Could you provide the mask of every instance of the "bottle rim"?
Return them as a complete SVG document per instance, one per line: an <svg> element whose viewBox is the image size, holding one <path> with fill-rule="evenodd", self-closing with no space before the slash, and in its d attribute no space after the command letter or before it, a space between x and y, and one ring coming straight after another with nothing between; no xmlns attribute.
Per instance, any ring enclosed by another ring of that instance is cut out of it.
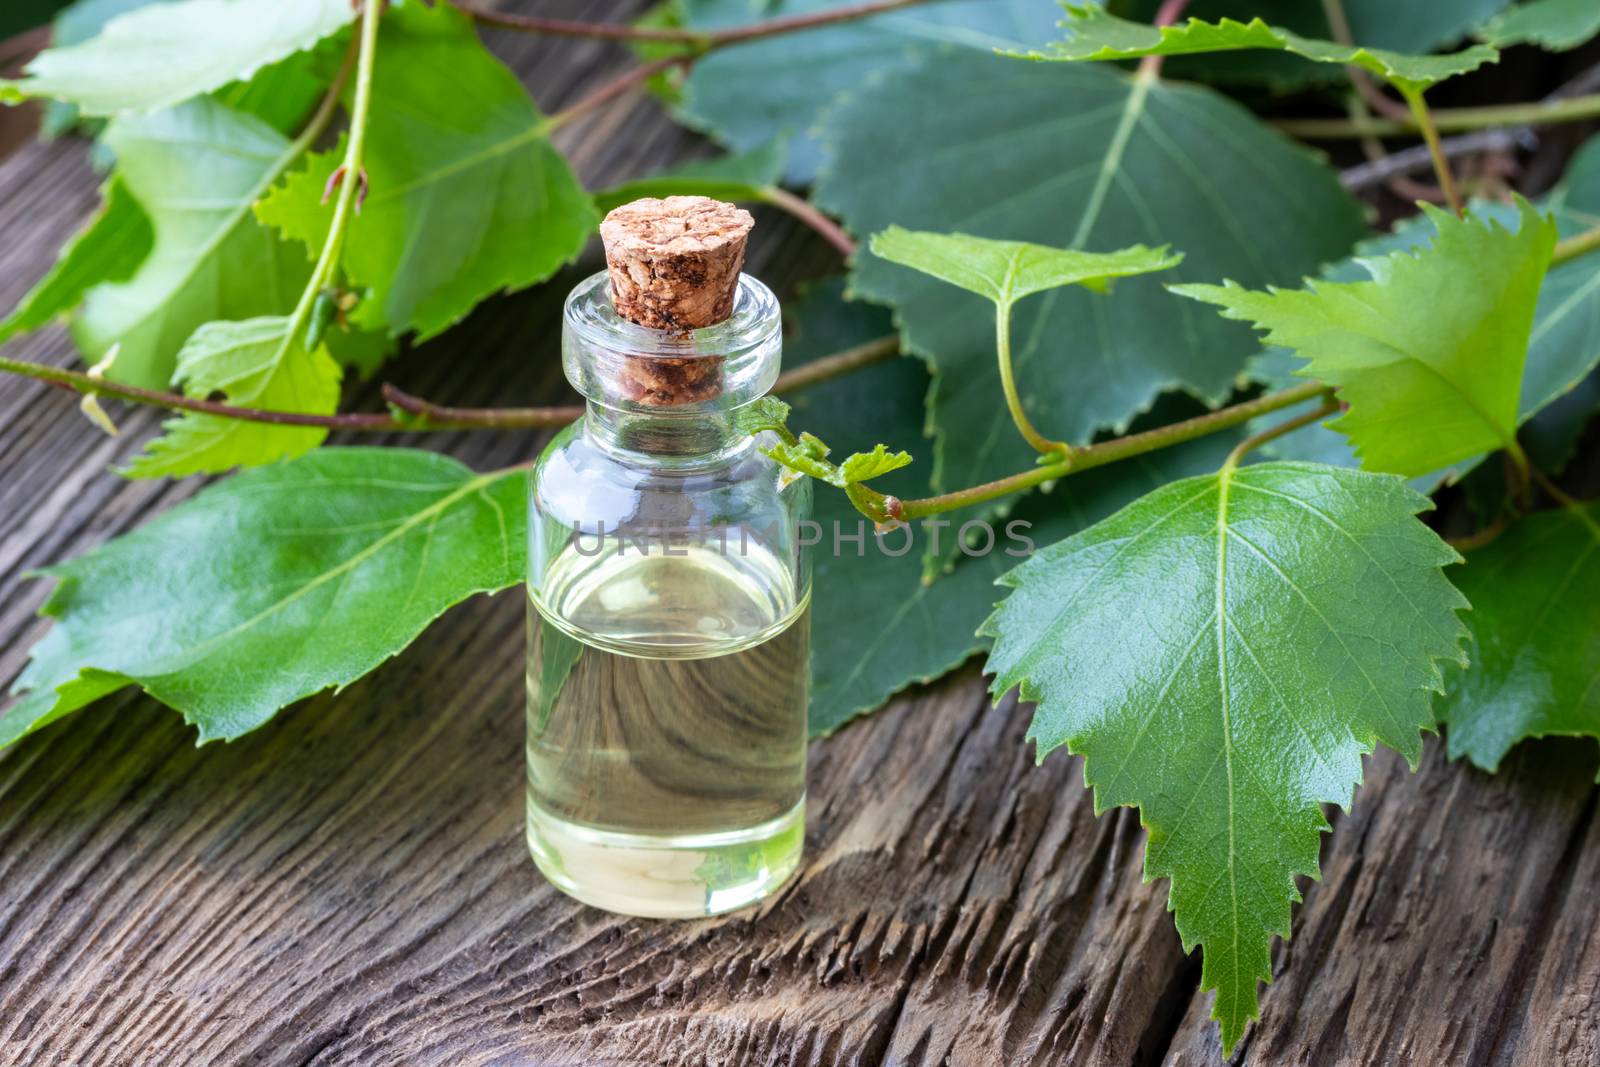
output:
<svg viewBox="0 0 1600 1067"><path fill-rule="evenodd" d="M614 307L608 273L604 269L579 282L568 296L563 313L567 328L588 344L604 350L621 351L632 357L683 359L704 358L736 359L742 354L760 349L782 328L777 298L764 283L744 272L739 276L732 313L724 321L705 328L678 332L642 327L622 317Z"/></svg>

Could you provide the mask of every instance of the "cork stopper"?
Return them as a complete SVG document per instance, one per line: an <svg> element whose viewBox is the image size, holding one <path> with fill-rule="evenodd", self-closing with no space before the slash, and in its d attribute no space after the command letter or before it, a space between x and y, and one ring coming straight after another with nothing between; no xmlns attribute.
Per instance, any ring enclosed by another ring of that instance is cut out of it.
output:
<svg viewBox="0 0 1600 1067"><path fill-rule="evenodd" d="M613 209L601 224L613 305L620 316L642 327L680 333L716 325L731 316L752 219L748 212L726 203L700 196L674 196L663 199L643 198ZM657 407L698 402L718 396L721 388L721 358L712 357L639 357L624 359L621 384L631 399Z"/></svg>

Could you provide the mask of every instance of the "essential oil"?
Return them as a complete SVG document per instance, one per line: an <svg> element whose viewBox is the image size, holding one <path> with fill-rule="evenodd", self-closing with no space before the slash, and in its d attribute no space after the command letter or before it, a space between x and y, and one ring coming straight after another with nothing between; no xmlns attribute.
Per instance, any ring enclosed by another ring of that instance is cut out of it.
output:
<svg viewBox="0 0 1600 1067"><path fill-rule="evenodd" d="M758 900L782 884L797 867L803 838L809 637L809 567L797 527L809 510L809 484L789 481L734 425L733 412L763 395L777 374L780 332L776 302L761 283L738 273L734 261L723 316L708 327L672 330L638 325L619 306L630 282L617 283L617 267L580 284L568 301L563 355L569 376L589 402L585 418L553 441L535 469L531 502L527 630L527 832L534 859L551 883L587 903L633 916L694 917L726 911ZM633 278L693 278L696 301L719 272L656 262ZM672 222L698 197L638 202ZM639 318L683 316L659 291ZM719 204L710 229L735 210ZM706 223L689 211L689 230ZM701 243L720 253L715 234Z"/></svg>

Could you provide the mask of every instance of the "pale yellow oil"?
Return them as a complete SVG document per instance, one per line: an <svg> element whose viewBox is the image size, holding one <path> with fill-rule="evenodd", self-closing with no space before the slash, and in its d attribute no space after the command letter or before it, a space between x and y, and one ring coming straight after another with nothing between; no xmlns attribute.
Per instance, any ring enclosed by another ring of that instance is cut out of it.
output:
<svg viewBox="0 0 1600 1067"><path fill-rule="evenodd" d="M544 875L566 892L588 903L627 915L689 917L728 911L762 898L786 880L798 865L803 835L809 619L809 596L795 596L793 577L779 560L756 544L678 548L669 556L658 543L645 550L609 543L597 554L585 556L570 545L547 570L540 592L529 597L527 667L528 839L535 859Z"/></svg>

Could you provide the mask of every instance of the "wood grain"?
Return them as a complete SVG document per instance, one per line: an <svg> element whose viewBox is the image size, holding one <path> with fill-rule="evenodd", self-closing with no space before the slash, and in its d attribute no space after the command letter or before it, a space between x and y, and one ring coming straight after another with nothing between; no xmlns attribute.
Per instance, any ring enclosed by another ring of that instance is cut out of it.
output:
<svg viewBox="0 0 1600 1067"><path fill-rule="evenodd" d="M1212 1065L1221 1061L1196 958L1183 955L1165 909L1165 885L1141 885L1143 832L1129 810L1095 816L1077 761L1058 754L1037 768L1024 741L1027 708L989 705L975 668L914 692L812 749L807 866L787 891L749 914L681 925L618 919L575 905L541 882L522 846L521 601L501 595L454 609L403 655L340 695L312 698L241 741L198 749L177 716L140 697L118 695L0 755L0 1056L4 1064L581 1064ZM1592 744L1523 745L1496 777L1441 761L1436 740L1416 775L1389 754L1369 758L1369 781L1324 846L1324 881L1309 886L1256 1025L1233 1060L1239 1064L1600 1065L1600 849ZM77 416L72 398L32 381L0 380L0 679L14 677L43 627L32 617L46 588L23 572L102 543L192 493L199 483L129 483L111 474L156 427L151 411L122 411L123 438L108 439ZM593 251L582 267L533 292L491 301L460 328L401 357L384 374L409 391L456 404L545 402L566 397L554 353L560 299L568 284L600 263ZM27 146L0 165L0 303L14 302L92 206L96 181L77 143ZM703 148L642 101L600 111L563 131L563 145L591 184L634 176ZM493 37L547 110L569 103L627 61L614 45ZM752 268L780 288L835 267L832 252L783 218L762 214L751 248ZM423 441L483 468L530 456L542 443L535 435L456 434ZM11 346L23 358L70 361L64 336L52 329ZM582 17L626 17L634 5L570 5ZM354 387L347 408L377 410L374 385Z"/></svg>

